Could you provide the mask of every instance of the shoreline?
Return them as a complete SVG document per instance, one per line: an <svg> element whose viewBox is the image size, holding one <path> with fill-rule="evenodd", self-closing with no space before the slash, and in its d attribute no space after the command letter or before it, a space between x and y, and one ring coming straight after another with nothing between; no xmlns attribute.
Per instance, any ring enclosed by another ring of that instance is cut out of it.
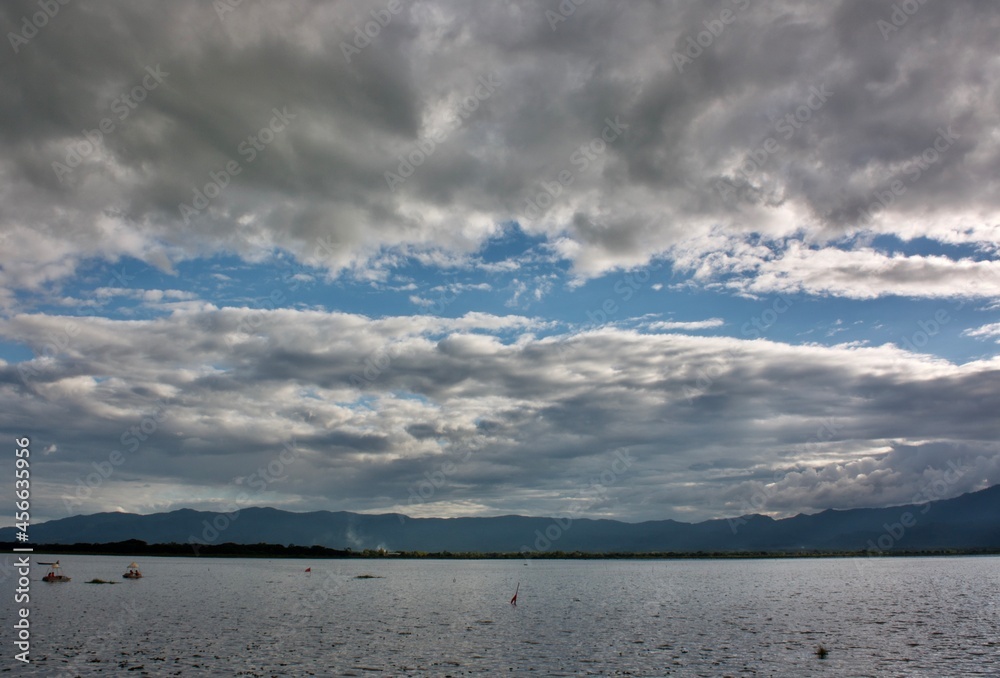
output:
<svg viewBox="0 0 1000 678"><path fill-rule="evenodd" d="M278 544L244 544L226 543L215 545L167 543L148 544L139 540L128 540L123 542L59 544L21 544L3 543L8 549L13 546L30 547L35 555L43 554L154 557L262 558L313 559L475 560L715 560L869 558L983 556L1000 555L1000 548L911 550L863 551L756 551L674 552L668 551L646 552L569 552L557 551L535 552L432 552L418 551L388 552L376 550L341 550L318 546L286 546Z"/></svg>

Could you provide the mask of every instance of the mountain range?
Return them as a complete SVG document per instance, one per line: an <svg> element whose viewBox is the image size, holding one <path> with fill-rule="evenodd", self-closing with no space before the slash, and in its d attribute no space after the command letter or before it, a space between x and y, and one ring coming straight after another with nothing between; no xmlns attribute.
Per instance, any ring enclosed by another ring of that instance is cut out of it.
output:
<svg viewBox="0 0 1000 678"><path fill-rule="evenodd" d="M449 518L410 518L397 513L376 515L325 511L297 513L270 508L246 508L230 514L183 509L148 515L105 513L74 516L33 525L29 530L32 544L106 543L137 539L152 543L217 544L221 543L318 545L336 549L443 552L531 552L537 555L552 552L700 552L891 551L1000 548L1000 484L983 490L924 504L868 509L828 510L781 519L757 515L690 523L666 520L629 523L604 519L579 519L512 516ZM0 528L0 541L14 542L15 527Z"/></svg>

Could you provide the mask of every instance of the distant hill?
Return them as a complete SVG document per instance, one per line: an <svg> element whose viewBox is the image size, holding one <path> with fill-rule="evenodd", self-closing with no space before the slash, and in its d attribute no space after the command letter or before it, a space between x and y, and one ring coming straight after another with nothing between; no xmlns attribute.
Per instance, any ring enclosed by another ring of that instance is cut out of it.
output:
<svg viewBox="0 0 1000 678"><path fill-rule="evenodd" d="M540 518L513 516L478 518L410 518L396 514L373 515L327 511L295 513L269 508L246 508L232 515L186 509L150 515L111 513L75 516L33 525L30 532L32 543L106 543L137 539L152 543L269 543L357 550L383 548L391 551L512 552L527 550L535 552L758 552L892 550L981 549L1000 547L1000 485L984 490L926 504L874 509L830 510L778 520L758 515L690 524L670 520L627 523L610 520ZM14 542L15 528L0 528L0 541Z"/></svg>

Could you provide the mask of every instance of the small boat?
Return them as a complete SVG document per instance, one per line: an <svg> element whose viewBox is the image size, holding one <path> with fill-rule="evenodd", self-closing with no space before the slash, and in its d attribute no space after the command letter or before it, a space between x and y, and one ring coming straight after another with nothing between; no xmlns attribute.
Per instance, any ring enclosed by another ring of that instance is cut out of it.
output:
<svg viewBox="0 0 1000 678"><path fill-rule="evenodd" d="M49 570L45 576L43 576L42 581L53 583L54 582L67 582L71 581L71 578L61 574L59 560L54 563L49 563Z"/></svg>
<svg viewBox="0 0 1000 678"><path fill-rule="evenodd" d="M123 578L134 579L138 579L143 577L138 567L137 563L133 562L128 566L128 570L123 574Z"/></svg>

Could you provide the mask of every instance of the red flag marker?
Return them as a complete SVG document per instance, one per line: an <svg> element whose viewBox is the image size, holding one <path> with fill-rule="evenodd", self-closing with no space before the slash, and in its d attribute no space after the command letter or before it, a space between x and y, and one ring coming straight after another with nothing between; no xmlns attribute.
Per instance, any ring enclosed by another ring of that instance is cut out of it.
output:
<svg viewBox="0 0 1000 678"><path fill-rule="evenodd" d="M515 593L510 602L510 603L513 607L517 605L517 597L519 589L519 582L518 582Z"/></svg>

